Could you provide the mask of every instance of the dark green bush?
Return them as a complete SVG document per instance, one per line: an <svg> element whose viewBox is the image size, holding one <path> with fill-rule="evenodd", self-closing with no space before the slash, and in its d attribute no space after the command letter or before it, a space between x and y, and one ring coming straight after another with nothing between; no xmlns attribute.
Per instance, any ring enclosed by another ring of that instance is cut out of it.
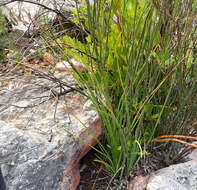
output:
<svg viewBox="0 0 197 190"><path fill-rule="evenodd" d="M0 10L0 60L1 60L5 57L5 53L4 50L7 46L8 42L8 31L6 27L6 22L4 17L2 13L1 12Z"/></svg>

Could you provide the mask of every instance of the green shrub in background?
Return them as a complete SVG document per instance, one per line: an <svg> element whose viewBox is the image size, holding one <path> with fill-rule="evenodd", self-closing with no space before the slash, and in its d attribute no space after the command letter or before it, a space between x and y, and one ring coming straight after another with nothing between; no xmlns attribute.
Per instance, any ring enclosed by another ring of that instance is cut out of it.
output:
<svg viewBox="0 0 197 190"><path fill-rule="evenodd" d="M174 134L179 134L190 135L191 130L186 127L195 117L197 105L196 96L197 91L196 58L194 51L196 44L195 38L196 34L196 30L193 26L193 22L196 6L192 0L176 0L172 1L164 0L99 0L90 5L89 1L84 1L85 6L81 7L74 11L75 17L74 22L87 29L89 35L85 38L86 43L82 43L67 36L57 40L58 43L64 51L65 55L71 56L78 61L83 64L87 71L86 73L81 73L70 63L75 72L75 76L84 90L95 106L103 122L103 126L105 131L103 141L100 145L100 157L98 161L102 163L112 172L119 175L129 175L132 171L140 158L147 155L147 149L154 137L161 135ZM176 144L172 143L166 146L172 155L179 150Z"/></svg>
<svg viewBox="0 0 197 190"><path fill-rule="evenodd" d="M2 60L5 56L4 51L3 51L6 46L7 43L8 31L5 24L6 24L5 19L2 13L1 12L0 10L0 60Z"/></svg>

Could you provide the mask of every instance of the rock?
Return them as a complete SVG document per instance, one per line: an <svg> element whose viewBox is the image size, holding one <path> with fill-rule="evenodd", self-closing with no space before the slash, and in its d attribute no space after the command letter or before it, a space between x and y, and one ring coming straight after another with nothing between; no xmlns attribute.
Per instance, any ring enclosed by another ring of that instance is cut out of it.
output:
<svg viewBox="0 0 197 190"><path fill-rule="evenodd" d="M44 33L46 34L46 27L48 31L49 30L53 29L53 34L49 39L54 39L59 37L63 35L67 35L72 38L76 39L83 43L87 43L86 37L90 34L88 30L73 22L74 15L72 12L73 9L76 9L76 6L85 6L81 4L81 0L56 0L58 1L50 0L41 0L23 1L17 0L13 2L1 7L0 8L5 16L7 21L9 24L10 31L15 31L11 33L18 33L23 32L14 43L21 48L21 44L23 44L23 50L28 49L32 49L32 47L36 48L40 43L44 43L46 40L46 35L44 35L44 40L33 40L38 37ZM31 48L29 47L31 44ZM24 42L27 41L27 43Z"/></svg>
<svg viewBox="0 0 197 190"><path fill-rule="evenodd" d="M146 187L147 190L196 190L197 188L197 160L193 160L191 161L175 165L159 170L150 176L148 183Z"/></svg>
<svg viewBox="0 0 197 190"><path fill-rule="evenodd" d="M194 149L191 154L188 155L188 158L191 159L197 159L197 149Z"/></svg>
<svg viewBox="0 0 197 190"><path fill-rule="evenodd" d="M129 184L129 188L127 189L132 190L142 190L146 189L146 187L149 177L149 175L145 176L138 176L133 179Z"/></svg>
<svg viewBox="0 0 197 190"><path fill-rule="evenodd" d="M80 178L79 169L79 160L89 151L90 147L96 144L96 138L100 138L102 134L101 122L93 108L91 103L82 95L74 91L59 97L52 98L60 92L60 87L56 84L45 79L31 77L28 81L26 76L18 78L15 76L1 78L4 82L0 89L0 93L1 97L0 102L0 159L2 175L8 190L31 190L43 189L52 190L56 189L67 190L75 190L79 183Z"/></svg>
<svg viewBox="0 0 197 190"><path fill-rule="evenodd" d="M71 73L73 70L70 63L66 61L64 61L60 62L56 63L56 64L55 68L60 72L67 72ZM76 70L81 73L84 73L88 71L83 65L79 63L72 59L71 62Z"/></svg>
<svg viewBox="0 0 197 190"><path fill-rule="evenodd" d="M191 160L193 160L197 159L197 148L195 148L191 153L186 156L186 159ZM193 144L197 144L197 141L194 141ZM197 122L196 122L193 124L197 124Z"/></svg>
<svg viewBox="0 0 197 190"><path fill-rule="evenodd" d="M0 169L0 189L2 190L6 190L6 186L4 180L1 170L1 167Z"/></svg>
<svg viewBox="0 0 197 190"><path fill-rule="evenodd" d="M52 63L54 62L54 58L50 53L46 52L44 53L42 58L43 62L47 62Z"/></svg>
<svg viewBox="0 0 197 190"><path fill-rule="evenodd" d="M169 166L169 167L161 169L146 176L138 176L133 180L129 183L129 190L145 190L143 189L150 190L197 190L197 157L194 157L196 158L192 160L187 162ZM190 154L194 156L195 153Z"/></svg>
<svg viewBox="0 0 197 190"><path fill-rule="evenodd" d="M69 11L73 9L76 5L76 0L66 0L68 1L62 0L55 1L51 0L40 0L38 1L33 1L37 3L35 3L33 5L32 3L17 1L19 2L13 2L4 6L1 8L3 13L7 18L12 25L13 29L15 29L20 30L25 32L28 31L34 31L39 28L38 27L38 22L46 22L55 17L56 13L52 11L45 11L48 10L44 8L45 6L56 11L61 11L65 10ZM44 6L42 6L36 5L36 4L40 4ZM41 19L40 15L43 15ZM49 19L49 20L46 20L46 18ZM43 17L44 13L45 17Z"/></svg>
<svg viewBox="0 0 197 190"><path fill-rule="evenodd" d="M56 67L55 65L56 70L58 70L60 72L68 72L72 69L70 64L66 61L63 61L56 63Z"/></svg>

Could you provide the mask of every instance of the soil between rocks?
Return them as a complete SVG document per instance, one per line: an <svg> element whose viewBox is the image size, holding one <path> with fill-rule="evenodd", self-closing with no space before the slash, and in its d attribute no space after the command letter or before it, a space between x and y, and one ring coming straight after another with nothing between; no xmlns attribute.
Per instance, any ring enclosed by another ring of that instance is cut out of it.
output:
<svg viewBox="0 0 197 190"><path fill-rule="evenodd" d="M194 149L190 148L186 148L186 147L177 155L176 159L172 160L168 165L167 162L164 158L166 158L166 152L164 152L163 148L157 147L158 148L153 148L149 155L144 158L140 159L139 163L131 174L131 175L122 180L113 177L113 174L112 174L105 169L100 163L96 162L95 163L96 156L98 153L94 150L93 149L89 151L85 157L80 161L80 173L81 177L79 186L78 186L77 190L128 190L128 186L129 182L133 180L136 176L145 176L155 171L169 166L169 165L181 163L187 161L186 156Z"/></svg>
<svg viewBox="0 0 197 190"><path fill-rule="evenodd" d="M91 150L80 162L81 167L80 168L80 172L81 178L80 183L77 189L78 190L105 190L108 188L109 184L110 181L112 177L110 173L106 171L106 169L97 162L93 161L96 159L96 154L97 154L95 150Z"/></svg>

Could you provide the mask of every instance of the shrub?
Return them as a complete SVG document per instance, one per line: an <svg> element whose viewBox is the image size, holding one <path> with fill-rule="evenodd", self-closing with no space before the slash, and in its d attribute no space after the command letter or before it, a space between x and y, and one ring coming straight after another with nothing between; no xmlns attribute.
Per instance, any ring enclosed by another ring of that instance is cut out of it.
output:
<svg viewBox="0 0 197 190"><path fill-rule="evenodd" d="M0 10L0 60L2 60L5 56L4 51L3 51L6 46L7 42L8 31L7 31L5 19L2 13L1 12Z"/></svg>
<svg viewBox="0 0 197 190"><path fill-rule="evenodd" d="M88 31L88 37L85 38L84 43L78 41L67 36L58 39L57 42L64 51L65 55L71 56L78 61L83 64L87 71L86 73L79 73L75 67L70 63L75 72L74 75L84 90L95 106L103 122L103 126L105 131L103 143L100 144L100 154L99 162L103 163L109 170L115 174L124 174L128 175L134 168L139 158L147 154L147 149L153 138L163 134L183 134L187 135L191 133L186 126L195 116L197 106L196 103L197 81L196 70L196 58L194 51L196 45L195 38L196 32L193 24L195 5L192 0L183 1L181 0L176 0L172 2L167 0L143 0L139 1L135 0L99 0L90 5L89 1L84 1L85 6L79 7L73 13L77 16L72 20L80 26ZM170 146L174 151L176 145L171 142Z"/></svg>

